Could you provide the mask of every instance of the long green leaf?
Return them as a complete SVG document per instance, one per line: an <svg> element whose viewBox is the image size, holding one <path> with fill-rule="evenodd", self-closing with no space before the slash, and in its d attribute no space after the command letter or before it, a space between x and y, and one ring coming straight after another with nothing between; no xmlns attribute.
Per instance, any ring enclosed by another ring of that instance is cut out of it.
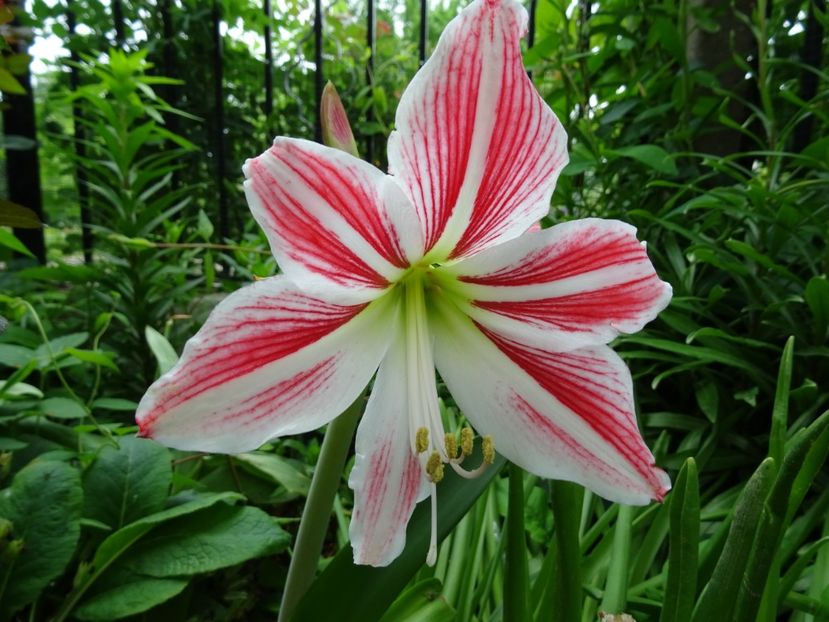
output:
<svg viewBox="0 0 829 622"><path fill-rule="evenodd" d="M430 508L428 503L421 503L416 509L409 523L406 547L401 555L386 568L354 565L351 546L341 550L316 580L297 607L291 622L370 622L379 620L400 592L425 562L430 535ZM501 456L479 479L465 480L450 471L438 487L438 539L443 540L466 513L500 469L504 462Z"/></svg>
<svg viewBox="0 0 829 622"><path fill-rule="evenodd" d="M690 457L683 466L676 481L670 502L670 544L666 592L660 622L687 622L691 620L696 592L700 519L699 485L696 462Z"/></svg>

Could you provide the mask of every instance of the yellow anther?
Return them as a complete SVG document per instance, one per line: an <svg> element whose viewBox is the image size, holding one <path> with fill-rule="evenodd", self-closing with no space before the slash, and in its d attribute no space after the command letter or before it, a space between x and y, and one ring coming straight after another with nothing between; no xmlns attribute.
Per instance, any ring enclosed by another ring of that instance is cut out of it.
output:
<svg viewBox="0 0 829 622"><path fill-rule="evenodd" d="M417 454L425 452L428 448L429 444L429 434L428 429L424 427L419 427L416 432L416 437L415 441Z"/></svg>
<svg viewBox="0 0 829 622"><path fill-rule="evenodd" d="M493 464L495 457L495 451L493 439L490 435L485 435L482 440L483 463L489 465Z"/></svg>
<svg viewBox="0 0 829 622"><path fill-rule="evenodd" d="M470 455L473 450L473 439L474 437L472 429L469 427L464 427L461 431L461 451L464 456Z"/></svg>
<svg viewBox="0 0 829 622"><path fill-rule="evenodd" d="M454 433L446 433L444 440L445 450L447 455L449 459L456 459L458 456L458 450L457 441L456 437Z"/></svg>
<svg viewBox="0 0 829 622"><path fill-rule="evenodd" d="M426 466L426 471L428 479L432 482L437 483L443 479L444 475L444 466L438 451L433 451L429 457Z"/></svg>

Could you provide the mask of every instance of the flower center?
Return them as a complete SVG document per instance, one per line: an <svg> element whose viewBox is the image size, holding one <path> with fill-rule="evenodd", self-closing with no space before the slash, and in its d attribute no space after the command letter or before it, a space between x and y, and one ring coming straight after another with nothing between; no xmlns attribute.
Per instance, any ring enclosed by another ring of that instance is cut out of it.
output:
<svg viewBox="0 0 829 622"><path fill-rule="evenodd" d="M460 465L472 453L474 435L471 428L466 427L461 430L459 445L456 433L446 433L442 422L436 384L432 338L428 327L427 296L438 295L440 288L433 278L433 265L417 266L413 267L400 284L403 290L403 322L405 338L406 364L406 379L405 388L410 408L409 427L409 436L413 453L417 456L429 480L432 511L430 548L427 557L427 564L434 565L437 555L436 486L444 477L444 464L448 464L461 476L471 478L479 476L494 459L494 447L491 437L485 436L482 440L483 459L481 465L470 471Z"/></svg>

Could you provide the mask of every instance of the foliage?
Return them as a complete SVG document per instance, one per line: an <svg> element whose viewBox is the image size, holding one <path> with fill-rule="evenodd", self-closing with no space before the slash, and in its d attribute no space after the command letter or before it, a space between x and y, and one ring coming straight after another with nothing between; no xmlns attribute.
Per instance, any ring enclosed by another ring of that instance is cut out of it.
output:
<svg viewBox="0 0 829 622"><path fill-rule="evenodd" d="M388 570L354 568L346 538L352 495L341 480L318 578L293 619L498 621L522 607L505 594L526 594L527 620L595 620L599 612L632 614L638 621L742 620L811 622L829 617L829 488L827 478L829 379L829 149L827 16L818 2L743 3L538 0L535 45L524 54L534 80L569 132L571 157L544 225L585 216L613 217L636 223L661 276L674 286L674 302L650 327L615 344L633 370L641 426L675 486L663 505L632 509L612 505L571 484L510 475L506 468L457 489L450 476L439 486L442 545L435 569L423 566L429 508L417 508L405 554ZM315 128L314 53L308 6L287 0L274 11L273 110L264 110L262 50L247 43L266 23L259 2L224 0L220 9L231 32L223 37L224 164L217 163L218 126L210 3L181 0L151 14L139 2L123 1L125 42L116 44L112 16L95 0L72 2L80 27L69 44L80 54L81 88L71 92L66 71L56 70L36 91L43 113L43 175L63 204L47 205L53 246L49 266L21 269L10 257L0 285L0 619L273 619L285 581L289 533L295 530L320 447L317 433L230 458L172 452L132 435L131 415L145 386L174 360L176 352L222 293L275 270L262 237L246 215L238 170L244 159L261 151L274 133L313 138ZM373 80L367 84L365 6L342 0L326 4L325 77L338 86L363 154L370 140L378 164L400 94L417 67L418 2L380 3ZM77 165L86 181L94 227L94 262L82 266L72 173ZM34 2L35 26L68 39L63 3ZM460 4L451 1L430 11L430 43ZM87 155L78 158L72 142L72 104L79 110ZM219 231L219 186L227 191L228 239ZM453 430L463 417L447 397L443 415ZM15 244L2 228L0 244Z"/></svg>

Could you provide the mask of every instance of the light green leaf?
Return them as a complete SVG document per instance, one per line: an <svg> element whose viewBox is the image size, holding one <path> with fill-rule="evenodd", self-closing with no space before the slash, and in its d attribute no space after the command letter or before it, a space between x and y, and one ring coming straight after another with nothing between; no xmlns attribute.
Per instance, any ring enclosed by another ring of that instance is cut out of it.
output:
<svg viewBox="0 0 829 622"><path fill-rule="evenodd" d="M42 400L38 405L38 410L47 416L60 419L81 419L87 416L87 412L84 407L74 399L62 397L53 397Z"/></svg>
<svg viewBox="0 0 829 622"><path fill-rule="evenodd" d="M12 522L12 539L22 541L22 553L15 556L8 550L0 559L0 617L7 617L35 599L48 584L62 574L73 555L80 533L79 521L82 495L78 471L64 462L52 461L34 461L18 472L9 488L0 492L0 517Z"/></svg>
<svg viewBox="0 0 829 622"><path fill-rule="evenodd" d="M451 622L455 620L455 611L441 595L443 587L438 579L433 577L419 582L407 589L393 604L379 622Z"/></svg>
<svg viewBox="0 0 829 622"><path fill-rule="evenodd" d="M20 240L9 231L0 227L0 246L4 246L29 257L35 257L23 244Z"/></svg>
<svg viewBox="0 0 829 622"><path fill-rule="evenodd" d="M89 350L74 348L67 348L65 352L82 361L87 362L117 371L118 369L112 359L112 355L108 353L98 350Z"/></svg>
<svg viewBox="0 0 829 622"><path fill-rule="evenodd" d="M148 325L145 328L145 337L149 346L157 361L159 366L161 376L168 371L174 366L178 359L178 355L173 347L165 337L155 329Z"/></svg>
<svg viewBox="0 0 829 622"><path fill-rule="evenodd" d="M297 466L287 459L274 454L262 452L254 452L235 456L234 460L248 466L252 472L265 476L275 483L283 486L288 492L306 496L310 485L310 478L296 467Z"/></svg>
<svg viewBox="0 0 829 622"><path fill-rule="evenodd" d="M137 403L133 401L119 398L114 398L102 397L93 401L91 405L92 409L98 409L118 411L133 412L137 409Z"/></svg>
<svg viewBox="0 0 829 622"><path fill-rule="evenodd" d="M0 91L10 94L22 95L26 93L25 89L22 85L7 69L0 67Z"/></svg>
<svg viewBox="0 0 829 622"><path fill-rule="evenodd" d="M673 176L679 174L674 162L669 153L662 148L656 145L645 144L619 148L618 149L608 150L607 154L623 157L631 158L640 162L660 173Z"/></svg>

